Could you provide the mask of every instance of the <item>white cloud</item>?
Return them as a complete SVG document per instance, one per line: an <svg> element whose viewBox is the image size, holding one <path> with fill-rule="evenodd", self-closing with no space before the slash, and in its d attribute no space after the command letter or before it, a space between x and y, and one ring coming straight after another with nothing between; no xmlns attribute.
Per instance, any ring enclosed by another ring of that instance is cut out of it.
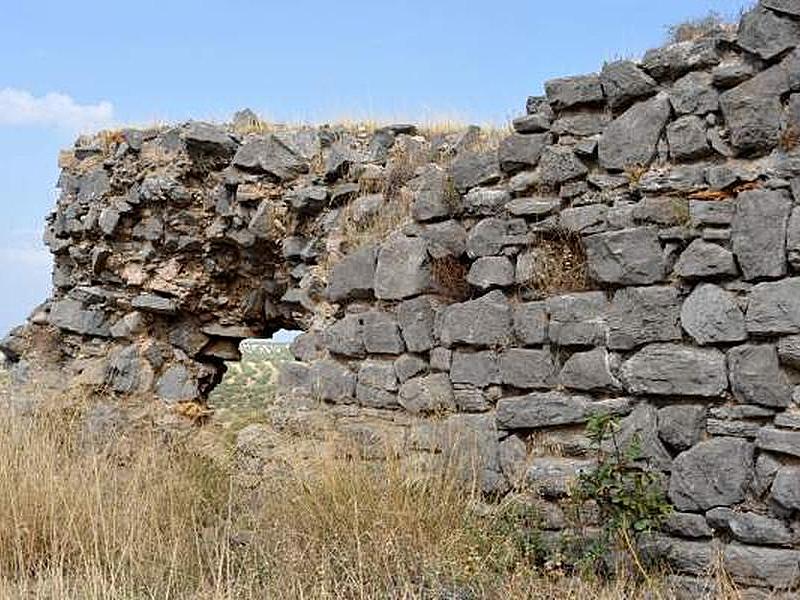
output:
<svg viewBox="0 0 800 600"><path fill-rule="evenodd" d="M67 95L59 93L50 93L37 97L27 91L13 88L0 89L0 126L7 125L19 126L24 125L46 126L55 127L73 132L87 132L109 127L113 122L113 106L110 102L104 101L94 104L80 104Z"/></svg>

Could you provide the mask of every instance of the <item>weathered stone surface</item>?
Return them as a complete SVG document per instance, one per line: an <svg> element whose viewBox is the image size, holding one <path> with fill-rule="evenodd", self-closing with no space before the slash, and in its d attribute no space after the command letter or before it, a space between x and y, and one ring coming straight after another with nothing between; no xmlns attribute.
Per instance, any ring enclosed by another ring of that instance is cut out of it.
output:
<svg viewBox="0 0 800 600"><path fill-rule="evenodd" d="M682 404L667 406L658 410L658 418L659 436L668 446L675 450L686 450L698 442L701 438L705 430L706 416L706 407L702 405L689 405Z"/></svg>
<svg viewBox="0 0 800 600"><path fill-rule="evenodd" d="M607 221L608 207L601 204L584 206L564 209L559 216L561 226L565 229L577 233L588 234L599 233L607 230Z"/></svg>
<svg viewBox="0 0 800 600"><path fill-rule="evenodd" d="M452 362L452 350L442 347L435 347L430 350L429 359L431 369L435 371L450 371Z"/></svg>
<svg viewBox="0 0 800 600"><path fill-rule="evenodd" d="M591 74L555 79L545 82L545 90L548 101L552 107L558 110L578 105L602 102L604 98L600 78L595 74Z"/></svg>
<svg viewBox="0 0 800 600"><path fill-rule="evenodd" d="M380 311L370 311L361 315L364 347L368 353L379 354L390 354L397 355L402 353L405 349L398 325L397 320L394 315Z"/></svg>
<svg viewBox="0 0 800 600"><path fill-rule="evenodd" d="M374 288L375 272L377 256L377 248L373 246L368 246L352 254L348 255L333 266L329 278L326 292L329 299L335 302L363 298L368 298L372 295Z"/></svg>
<svg viewBox="0 0 800 600"><path fill-rule="evenodd" d="M641 66L643 70L657 79L670 77L674 79L689 71L699 71L717 64L721 61L717 48L717 42L712 36L668 45L661 48L649 50L644 55Z"/></svg>
<svg viewBox="0 0 800 600"><path fill-rule="evenodd" d="M547 332L548 326L548 320L545 302L527 302L513 305L513 329L517 340L524 345L536 345L545 343L548 338Z"/></svg>
<svg viewBox="0 0 800 600"><path fill-rule="evenodd" d="M452 355L452 360L450 370L450 379L456 384L468 384L480 388L484 388L492 384L500 383L499 367L497 354L492 351L469 352L455 351Z"/></svg>
<svg viewBox="0 0 800 600"><path fill-rule="evenodd" d="M435 314L431 298L423 296L404 301L397 306L397 317L407 349L411 352L424 352L431 349L434 345L434 336L433 338Z"/></svg>
<svg viewBox="0 0 800 600"><path fill-rule="evenodd" d="M672 460L671 456L662 443L658 436L657 411L655 407L641 402L634 409L631 414L620 421L620 428L617 434L617 442L621 448L626 448L635 443L639 447L640 457L636 462L658 470L669 470ZM606 452L615 452L614 443L609 440L602 445Z"/></svg>
<svg viewBox="0 0 800 600"><path fill-rule="evenodd" d="M324 333L324 342L326 347L331 353L351 357L363 357L365 354L365 350L363 338L363 323L360 315L350 314L328 327Z"/></svg>
<svg viewBox="0 0 800 600"><path fill-rule="evenodd" d="M705 514L710 525L716 529L721 529L730 531L734 538L739 541L750 544L771 545L786 545L791 543L795 537L785 523L777 519L750 512L736 512L728 508L719 507L712 509Z"/></svg>
<svg viewBox="0 0 800 600"><path fill-rule="evenodd" d="M793 16L800 16L800 2L797 0L761 0L761 5L775 12Z"/></svg>
<svg viewBox="0 0 800 600"><path fill-rule="evenodd" d="M756 547L738 544L730 544L725 547L723 554L723 566L735 583L777 589L786 589L795 588L800 582L800 552L795 550Z"/></svg>
<svg viewBox="0 0 800 600"><path fill-rule="evenodd" d="M515 216L545 217L551 214L559 208L561 204L561 200L557 198L521 197L523 198L516 198L507 203L505 207L508 212Z"/></svg>
<svg viewBox="0 0 800 600"><path fill-rule="evenodd" d="M484 390L470 387L454 388L454 396L456 407L459 412L472 413L476 413L485 412L491 409L491 404Z"/></svg>
<svg viewBox="0 0 800 600"><path fill-rule="evenodd" d="M471 228L467 241L467 253L472 258L485 256L498 255L507 244L510 233L520 226L524 227L524 221L520 219L508 220L490 217L482 220Z"/></svg>
<svg viewBox="0 0 800 600"><path fill-rule="evenodd" d="M756 440L756 444L759 449L800 457L800 431L789 431L767 426L759 428Z"/></svg>
<svg viewBox="0 0 800 600"><path fill-rule="evenodd" d="M790 278L777 282L762 283L753 287L749 295L746 316L746 324L748 332L755 334L787 334L800 332L800 278Z"/></svg>
<svg viewBox="0 0 800 600"><path fill-rule="evenodd" d="M191 401L196 399L200 396L197 381L186 366L180 364L176 364L169 367L161 376L156 383L156 393L163 401L169 404L185 401Z"/></svg>
<svg viewBox="0 0 800 600"><path fill-rule="evenodd" d="M700 349L674 344L659 343L646 346L622 364L620 376L628 392L640 394L717 397L727 389L727 375L725 363L725 355L715 349Z"/></svg>
<svg viewBox="0 0 800 600"><path fill-rule="evenodd" d="M554 391L550 392L535 392L521 397L507 397L498 401L496 415L498 427L502 429L532 429L572 424L585 422L590 416L597 414L624 414L629 412L631 404L629 399L623 398L599 401L595 401L586 396L574 395Z"/></svg>
<svg viewBox="0 0 800 600"><path fill-rule="evenodd" d="M86 308L78 301L67 298L53 303L48 319L51 324L62 329L85 335L91 335L105 337L111 337L109 316L106 312L98 308Z"/></svg>
<svg viewBox="0 0 800 600"><path fill-rule="evenodd" d="M244 170L271 175L280 181L289 181L304 173L308 172L309 168L308 161L290 148L276 136L271 134L262 138L258 138L247 142L238 149L233 159L233 164Z"/></svg>
<svg viewBox="0 0 800 600"><path fill-rule="evenodd" d="M584 163L580 160L570 148L559 146L552 146L546 148L543 152L539 161L539 165L538 169L540 180L544 185L555 186L580 178L585 177L588 173L588 169Z"/></svg>
<svg viewBox="0 0 800 600"><path fill-rule="evenodd" d="M698 159L708 155L711 151L707 139L705 122L698 117L693 115L686 115L669 124L667 128L667 137L670 149L670 156L677 161L689 161Z"/></svg>
<svg viewBox="0 0 800 600"><path fill-rule="evenodd" d="M555 372L552 356L549 350L517 349L512 348L503 351L499 356L499 365L500 383L512 387L522 389L547 388L553 383Z"/></svg>
<svg viewBox="0 0 800 600"><path fill-rule="evenodd" d="M777 348L779 359L782 363L796 369L800 368L800 336L796 335L781 338L778 343Z"/></svg>
<svg viewBox="0 0 800 600"><path fill-rule="evenodd" d="M590 276L598 282L620 285L645 285L655 283L663 278L665 269L664 260L656 229L648 227L642 227L592 235L584 238Z"/></svg>
<svg viewBox="0 0 800 600"><path fill-rule="evenodd" d="M744 15L740 23L738 34L738 44L743 48L757 55L766 60L770 60L783 52L800 44L800 24L790 19L785 18L769 10L757 8Z"/></svg>
<svg viewBox="0 0 800 600"><path fill-rule="evenodd" d="M786 274L786 230L791 209L791 202L781 191L755 190L740 193L736 202L736 210L732 227L732 239L733 249L746 281L760 278L779 277Z"/></svg>
<svg viewBox="0 0 800 600"><path fill-rule="evenodd" d="M547 299L545 305L550 318L548 329L549 338L553 343L564 346L602 345L605 340L607 329L607 322L608 302L603 292L585 292L551 297Z"/></svg>
<svg viewBox="0 0 800 600"><path fill-rule="evenodd" d="M603 347L584 352L576 352L565 362L560 374L559 381L564 387L582 391L616 391L621 389L621 385L612 372L611 364L613 359Z"/></svg>
<svg viewBox="0 0 800 600"><path fill-rule="evenodd" d="M736 302L734 294L712 284L699 284L685 301L681 309L681 324L686 331L698 344L702 345L743 341L747 338L744 315Z"/></svg>
<svg viewBox="0 0 800 600"><path fill-rule="evenodd" d="M682 337L679 325L680 307L677 290L669 286L638 287L624 288L615 293L608 315L608 347L612 349L629 350L646 343L678 340Z"/></svg>
<svg viewBox="0 0 800 600"><path fill-rule="evenodd" d="M397 378L401 383L406 381L411 378L424 373L428 370L429 364L422 358L413 354L403 354L394 361L394 370Z"/></svg>
<svg viewBox="0 0 800 600"><path fill-rule="evenodd" d="M467 280L469 284L482 290L486 290L495 287L504 287L513 284L514 280L514 267L511 262L507 257L481 257L472 263L467 276Z"/></svg>
<svg viewBox="0 0 800 600"><path fill-rule="evenodd" d="M498 159L501 170L507 173L513 173L525 169L532 169L537 165L545 147L552 144L553 139L551 133L541 134L513 134L503 139L498 147Z"/></svg>
<svg viewBox="0 0 800 600"><path fill-rule="evenodd" d="M531 460L525 475L526 482L533 490L543 497L553 499L565 497L576 483L580 474L590 472L595 466L594 461L569 458L537 458Z"/></svg>
<svg viewBox="0 0 800 600"><path fill-rule="evenodd" d="M632 61L621 60L605 64L600 75L601 84L609 103L614 110L624 109L635 100L654 94L658 84Z"/></svg>
<svg viewBox="0 0 800 600"><path fill-rule="evenodd" d="M446 217L452 215L458 204L458 198L452 193L446 172L437 166L431 166L424 169L422 173L408 184L414 191L412 214L416 221L427 221Z"/></svg>
<svg viewBox="0 0 800 600"><path fill-rule="evenodd" d="M719 95L712 85L712 75L704 72L692 72L675 82L670 92L670 101L675 112L679 115L693 114L702 115L719 110Z"/></svg>
<svg viewBox="0 0 800 600"><path fill-rule="evenodd" d="M443 308L437 316L436 329L438 337L445 346L462 343L480 346L502 345L510 339L512 314L511 307L503 293L499 291L492 291L477 299L463 303L453 304Z"/></svg>
<svg viewBox="0 0 800 600"><path fill-rule="evenodd" d="M780 368L775 346L764 344L760 345L749 344L732 348L728 353L728 367L730 374L731 389L735 397L741 402L773 407L786 407L790 405L792 390L786 375Z"/></svg>
<svg viewBox="0 0 800 600"><path fill-rule="evenodd" d="M800 208L796 207L792 209L787 228L787 251L788 261L791 267L796 270L800 268Z"/></svg>
<svg viewBox="0 0 800 600"><path fill-rule="evenodd" d="M233 154L238 145L234 139L221 127L207 123L194 121L187 124L184 128L182 135L190 152L195 151L213 154L218 154L226 156Z"/></svg>
<svg viewBox="0 0 800 600"><path fill-rule="evenodd" d="M697 444L690 449L678 455L673 462L669 488L669 497L678 510L691 511L702 511L719 506L732 506L744 500L747 487L752 479L754 466L753 445L742 439L728 438L714 438Z"/></svg>
<svg viewBox="0 0 800 600"><path fill-rule="evenodd" d="M359 405L371 408L386 409L393 409L399 407L397 393L368 385L363 384L359 381L356 385L355 397Z"/></svg>
<svg viewBox="0 0 800 600"><path fill-rule="evenodd" d="M142 294L134 298L131 302L131 307L142 311L168 315L177 313L177 306L175 300L152 294Z"/></svg>
<svg viewBox="0 0 800 600"><path fill-rule="evenodd" d="M712 537L713 532L702 515L687 513L673 512L667 518L662 529L672 535L688 538L708 538Z"/></svg>
<svg viewBox="0 0 800 600"><path fill-rule="evenodd" d="M310 396L312 393L311 380L312 368L307 364L295 361L281 361L278 366L278 372L277 387L281 394L291 395Z"/></svg>
<svg viewBox="0 0 800 600"><path fill-rule="evenodd" d="M419 233L419 237L428 241L429 245L428 252L434 258L440 258L448 256L459 257L466 251L466 245L467 233L465 228L460 222L453 220L426 224Z"/></svg>
<svg viewBox="0 0 800 600"><path fill-rule="evenodd" d="M674 268L676 274L680 277L688 279L715 277L734 276L739 273L732 253L718 244L710 243L700 239L696 239L682 252Z"/></svg>
<svg viewBox="0 0 800 600"><path fill-rule="evenodd" d="M512 119L512 126L517 133L526 134L532 134L545 132L550 129L551 117L540 113L535 113Z"/></svg>
<svg viewBox="0 0 800 600"><path fill-rule="evenodd" d="M346 367L335 361L328 360L314 362L311 372L312 395L319 400L334 403L351 403L354 399L356 384L356 375Z"/></svg>
<svg viewBox="0 0 800 600"><path fill-rule="evenodd" d="M375 296L380 299L391 300L398 300L421 294L429 288L430 282L430 267L426 241L416 238L411 238L398 234L394 234L381 246L378 256L375 274Z"/></svg>
<svg viewBox="0 0 800 600"><path fill-rule="evenodd" d="M444 374L432 374L427 376L414 378L406 382L400 387L399 402L402 407L413 414L425 414L451 411L455 406L453 391L449 378Z"/></svg>
<svg viewBox="0 0 800 600"><path fill-rule="evenodd" d="M500 188L486 189L488 188L474 188L467 193L463 199L463 204L464 212L469 215L485 216L497 213L511 198L510 194L507 190Z"/></svg>
<svg viewBox="0 0 800 600"><path fill-rule="evenodd" d="M800 510L800 466L796 465L787 465L779 468L775 474L771 489L771 494L773 499L786 509L791 510Z"/></svg>
<svg viewBox="0 0 800 600"><path fill-rule="evenodd" d="M495 183L502 177L496 152L465 152L459 154L450 166L450 174L457 190L464 192L473 187Z"/></svg>
<svg viewBox="0 0 800 600"><path fill-rule="evenodd" d="M608 125L600 139L598 149L600 165L607 170L618 171L638 165L647 166L656 155L656 146L669 119L671 110L668 97L662 94L648 101L637 103Z"/></svg>

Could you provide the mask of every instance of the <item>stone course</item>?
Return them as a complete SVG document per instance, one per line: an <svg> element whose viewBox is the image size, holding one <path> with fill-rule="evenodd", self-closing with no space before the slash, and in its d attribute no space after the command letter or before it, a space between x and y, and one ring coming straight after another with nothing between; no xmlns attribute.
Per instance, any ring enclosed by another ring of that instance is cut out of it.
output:
<svg viewBox="0 0 800 600"><path fill-rule="evenodd" d="M677 509L662 531L644 544L689 582L703 577L719 555L737 585L791 590L800 588L800 545L796 534L800 512L800 389L800 109L800 4L791 0L763 0L733 28L647 52L641 62L613 61L598 73L550 80L500 141L474 127L449 133L431 133L407 124L363 129L333 125L248 131L229 125L199 123L81 138L61 155L60 198L44 235L54 259L52 296L0 344L0 362L21 378L35 367L59 368L63 380L101 387L119 395L153 393L166 403L204 400L238 353L238 342L288 328L306 332L291 346L296 360L281 366L281 392L287 399L313 398L319 405L351 416L380 439L403 440L405 453L461 448L443 441L457 430L478 445L480 487L494 497L525 488L554 511L578 474L594 466L581 428L595 414L617 415L623 438L640 440L643 464L662 472L669 499ZM392 226L367 234L382 219Z"/></svg>

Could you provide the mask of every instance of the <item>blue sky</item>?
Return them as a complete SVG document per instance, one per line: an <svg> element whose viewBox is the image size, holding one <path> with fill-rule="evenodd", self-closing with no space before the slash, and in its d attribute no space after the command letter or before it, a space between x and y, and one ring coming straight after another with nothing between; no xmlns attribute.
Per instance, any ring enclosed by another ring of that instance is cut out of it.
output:
<svg viewBox="0 0 800 600"><path fill-rule="evenodd" d="M745 0L671 0L656 2L637 0L574 0L570 2L439 0L347 1L205 1L171 0L131 2L0 0L0 297L0 335L27 316L31 309L48 296L50 262L39 241L44 217L54 204L57 150L70 145L78 131L122 124L143 124L199 118L223 120L242 107L251 107L267 119L315 122L348 118L430 121L445 119L479 123L501 123L522 112L527 95L541 93L543 82L552 77L598 70L604 60L640 56L647 48L662 45L667 25L714 11L730 17L737 15Z"/></svg>

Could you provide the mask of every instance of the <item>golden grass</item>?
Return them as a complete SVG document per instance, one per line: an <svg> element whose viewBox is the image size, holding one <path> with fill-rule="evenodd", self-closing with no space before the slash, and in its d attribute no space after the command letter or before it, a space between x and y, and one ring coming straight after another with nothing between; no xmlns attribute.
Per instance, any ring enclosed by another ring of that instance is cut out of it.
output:
<svg viewBox="0 0 800 600"><path fill-rule="evenodd" d="M558 230L538 235L523 254L532 264L530 280L521 283L521 288L530 294L539 297L586 290L589 286L589 279L585 249L580 234L564 230Z"/></svg>

